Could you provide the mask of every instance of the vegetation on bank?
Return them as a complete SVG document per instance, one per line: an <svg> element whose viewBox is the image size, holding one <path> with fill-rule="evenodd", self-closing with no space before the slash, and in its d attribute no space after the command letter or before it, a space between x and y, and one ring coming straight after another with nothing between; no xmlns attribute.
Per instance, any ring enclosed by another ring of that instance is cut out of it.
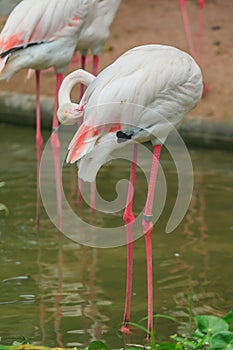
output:
<svg viewBox="0 0 233 350"><path fill-rule="evenodd" d="M214 350L233 350L233 308L224 318L208 315L201 315L193 318L192 309L190 309L190 313L189 328L185 334L172 334L169 341L165 342L157 342L158 335L154 332L150 335L148 335L147 329L139 323L131 323L129 324L146 332L150 339L146 345L138 344L128 344L124 349L131 350L207 350L205 349ZM25 339L21 342L15 342L10 346L0 345L0 350L57 350L60 348L51 348L43 346L36 346L29 343L28 339ZM72 350L114 350L101 341L96 340L90 343L88 347L84 348L75 348ZM155 318L166 318L175 322L177 322L173 317L162 315L155 315ZM123 348L119 349L113 349L116 350L123 350Z"/></svg>

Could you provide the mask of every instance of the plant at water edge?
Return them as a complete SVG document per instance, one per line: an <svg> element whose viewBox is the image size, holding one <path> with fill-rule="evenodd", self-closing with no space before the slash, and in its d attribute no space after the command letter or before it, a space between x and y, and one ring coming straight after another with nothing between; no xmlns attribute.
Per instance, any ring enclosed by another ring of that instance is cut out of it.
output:
<svg viewBox="0 0 233 350"><path fill-rule="evenodd" d="M155 339L155 334L154 330L150 336L150 344L145 346L130 344L128 350L135 350L139 349L150 350L203 350L207 349L212 350L233 350L233 308L224 318L208 315L200 315L193 318L191 307L190 312L189 333L180 335L175 334L170 337L173 342L158 343ZM129 324L138 328L148 333L147 329L139 323L130 323ZM172 317L164 315L155 315L156 318L164 318L180 323ZM195 326L195 332L191 331L193 326ZM146 319L145 317L140 322Z"/></svg>
<svg viewBox="0 0 233 350"><path fill-rule="evenodd" d="M154 330L150 336L150 343L145 345L129 344L126 347L127 350L207 350L233 350L233 308L224 318L208 315L203 315L194 317L194 321L195 331L189 330L188 334L183 335L171 335L171 342L156 342L155 338L155 334ZM42 346L37 346L27 343L28 339L24 338L21 343L16 342L11 346L0 345L0 350L55 350L55 349ZM83 349L79 348L80 349L75 348L72 350L111 350L107 345L101 341L94 341L89 344L89 346ZM138 328L148 333L147 329L139 323L130 323L129 324ZM177 322L173 317L162 315L155 315L156 318L165 318ZM189 326L193 326L193 316ZM124 350L123 349L111 349L112 350Z"/></svg>
<svg viewBox="0 0 233 350"><path fill-rule="evenodd" d="M188 335L174 335L170 338L175 341L176 345L175 349L186 350L206 349L213 350L233 350L233 310L231 310L224 318L208 315L195 316L195 320L196 330Z"/></svg>

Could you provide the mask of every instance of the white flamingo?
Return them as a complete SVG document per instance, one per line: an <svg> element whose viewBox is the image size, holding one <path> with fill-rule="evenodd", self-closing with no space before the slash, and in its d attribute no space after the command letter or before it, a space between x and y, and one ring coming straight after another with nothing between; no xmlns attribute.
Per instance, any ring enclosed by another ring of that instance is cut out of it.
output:
<svg viewBox="0 0 233 350"><path fill-rule="evenodd" d="M71 163L78 162L79 172L79 177L90 182L94 180L99 169L108 159L109 154L114 150L130 142L141 142L150 140L154 147L147 199L142 223L146 242L148 293L148 332L150 333L153 327L152 263L152 252L151 239L153 227L152 218L152 209L157 170L161 147L171 129L171 125L176 126L180 123L186 113L193 108L201 100L203 86L202 75L199 67L191 56L173 47L158 45L145 45L130 50L121 56L112 64L101 72L96 78L90 77L85 71L79 70L66 77L60 91L60 103L64 97L65 104L60 106L58 112L59 120L64 123L73 123L83 116L84 121L70 143L67 161ZM128 246L128 260L127 285L123 332L127 332L130 315L130 307L132 280L132 242ZM86 81L88 86L79 104L70 103L69 96L71 87L76 83ZM134 218L132 210L132 202L128 197L124 214L126 228L132 229ZM135 149L131 171L130 180L134 186L136 167L137 144Z"/></svg>
<svg viewBox="0 0 233 350"><path fill-rule="evenodd" d="M78 38L87 15L90 4L88 0L42 0L38 1L30 0L22 0L14 9L10 14L4 26L0 35L0 79L10 79L15 73L24 68L34 68L36 71L36 125L37 163L37 180L38 184L37 197L37 226L39 226L40 209L39 182L39 166L43 141L41 133L40 102L40 70L54 67L57 77L53 120L52 125L54 131L58 127L57 112L57 98L58 92L63 76L63 72L68 65L72 57L76 47ZM56 133L52 134L52 143L55 153L56 170L59 168L57 159L59 144ZM59 183L59 177L57 173L56 179Z"/></svg>

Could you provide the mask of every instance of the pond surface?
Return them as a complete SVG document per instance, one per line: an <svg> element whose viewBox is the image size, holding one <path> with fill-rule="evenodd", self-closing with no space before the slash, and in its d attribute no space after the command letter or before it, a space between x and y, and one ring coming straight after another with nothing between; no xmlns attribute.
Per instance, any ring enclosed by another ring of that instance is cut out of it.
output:
<svg viewBox="0 0 233 350"><path fill-rule="evenodd" d="M0 335L4 344L11 344L13 340L20 340L24 336L30 338L35 343L51 346L72 346L85 345L92 339L102 339L113 348L123 346L125 342L144 342L146 336L140 331L134 330L129 338L125 339L119 335L118 330L123 317L126 273L126 246L104 249L84 246L74 242L58 232L43 208L41 215L41 228L39 232L35 229L36 201L36 154L34 140L34 130L25 128L1 125L0 130L1 155L0 202L8 208L9 212L0 210L0 264ZM155 226L153 238L154 312L173 316L182 321L188 322L189 297L193 289L194 301L194 314L210 314L224 316L232 306L233 284L232 263L233 251L232 194L232 154L219 150L189 149L194 169L194 179L195 185L189 210L183 220L173 233L169 234L164 233L167 218L176 197L176 186L174 166L168 154L164 150L161 160L169 185L165 209ZM144 240L143 236L134 242L134 266L132 312L132 321L137 322L147 314L146 273ZM115 179L109 174L118 173L124 178L128 178L129 164L119 160L116 167L103 171L100 178L103 194L106 185L107 196L115 186ZM177 324L161 319L156 327L161 339L167 339L169 335L177 331ZM146 184L143 175L139 174L137 182L136 202L140 202L141 197L145 198ZM64 176L64 187L69 188L68 176ZM89 209L84 209L87 216L91 214ZM110 220L119 220L119 217L112 216ZM65 172L70 172L70 168L66 167Z"/></svg>

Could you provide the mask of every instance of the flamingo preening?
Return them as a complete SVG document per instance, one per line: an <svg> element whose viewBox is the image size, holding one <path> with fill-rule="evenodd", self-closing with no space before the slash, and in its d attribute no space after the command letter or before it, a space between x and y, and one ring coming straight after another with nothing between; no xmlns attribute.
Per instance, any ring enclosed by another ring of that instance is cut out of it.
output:
<svg viewBox="0 0 233 350"><path fill-rule="evenodd" d="M111 152L130 143L135 143L132 165L130 175L130 186L124 213L124 220L127 232L128 242L127 282L125 310L122 332L128 332L129 328L131 295L132 291L132 242L131 238L134 222L132 191L136 174L137 152L138 142L151 141L153 146L152 162L146 204L142 224L146 245L148 296L148 332L151 333L153 326L152 259L152 244L151 240L153 227L152 216L152 209L157 172L161 148L171 130L171 125L175 127L180 123L187 112L194 108L201 98L203 86L201 72L199 67L190 55L173 47L161 45L145 45L131 49L121 56L112 64L102 71L96 78L83 70L77 70L66 77L61 85L59 100L58 119L65 124L76 123L79 118L83 118L83 122L74 136L69 146L67 161L71 163L77 162L79 179L90 182L95 180L98 170L109 158ZM86 83L87 88L79 104L72 103L69 97L71 88L77 83Z"/></svg>
<svg viewBox="0 0 233 350"><path fill-rule="evenodd" d="M52 145L55 157L56 176L56 180L58 184L58 192L60 180L58 159L59 157L59 141L57 137L56 130L58 126L57 113L57 101L58 91L63 78L63 73L70 61L76 48L78 38L87 15L90 4L88 0L42 0L38 1L30 0L22 0L14 9L10 14L0 35L0 79L10 79L15 73L24 68L32 68L36 70L36 133L37 155L37 227L39 226L40 214L40 196L39 189L40 179L39 170L43 140L41 132L40 101L40 70L54 67L56 74L56 87L54 109L52 125ZM59 220L61 220L61 204L59 200L60 195L58 193L58 204Z"/></svg>

